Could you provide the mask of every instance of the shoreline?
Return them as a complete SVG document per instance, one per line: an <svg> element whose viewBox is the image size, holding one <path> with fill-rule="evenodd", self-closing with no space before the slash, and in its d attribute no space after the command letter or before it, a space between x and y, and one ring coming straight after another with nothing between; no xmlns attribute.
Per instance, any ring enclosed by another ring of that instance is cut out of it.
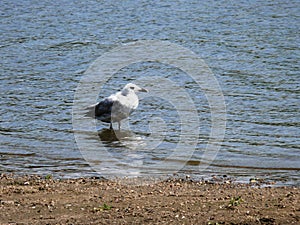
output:
<svg viewBox="0 0 300 225"><path fill-rule="evenodd" d="M60 179L49 177L41 177L36 175L16 176L9 174L0 174L0 224L300 224L300 189L296 186L271 186L257 181L247 184L231 182L230 179L216 180L197 181L189 179L173 178L153 184L137 186L131 185L124 185L108 180L92 178Z"/></svg>

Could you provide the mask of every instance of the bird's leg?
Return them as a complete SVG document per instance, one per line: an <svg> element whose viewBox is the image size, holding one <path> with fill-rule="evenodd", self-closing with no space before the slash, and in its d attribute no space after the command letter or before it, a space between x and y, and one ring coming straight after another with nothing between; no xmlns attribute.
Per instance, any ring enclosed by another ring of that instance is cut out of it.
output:
<svg viewBox="0 0 300 225"><path fill-rule="evenodd" d="M118 128L120 131L121 123L121 122L118 122Z"/></svg>
<svg viewBox="0 0 300 225"><path fill-rule="evenodd" d="M113 128L112 123L110 123L110 130L114 129Z"/></svg>

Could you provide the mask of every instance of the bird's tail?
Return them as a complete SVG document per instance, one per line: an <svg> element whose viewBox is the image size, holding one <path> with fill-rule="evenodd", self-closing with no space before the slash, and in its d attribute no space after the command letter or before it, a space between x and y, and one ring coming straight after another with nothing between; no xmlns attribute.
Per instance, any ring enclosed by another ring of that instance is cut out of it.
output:
<svg viewBox="0 0 300 225"><path fill-rule="evenodd" d="M95 118L95 113L96 105L98 104L94 104L92 105L91 105L85 108L84 111L85 111L84 116L87 117Z"/></svg>

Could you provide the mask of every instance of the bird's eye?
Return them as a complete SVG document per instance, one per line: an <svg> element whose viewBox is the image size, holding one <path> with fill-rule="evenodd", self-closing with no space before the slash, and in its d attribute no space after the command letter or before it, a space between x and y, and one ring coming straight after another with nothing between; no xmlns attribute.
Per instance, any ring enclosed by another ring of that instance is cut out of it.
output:
<svg viewBox="0 0 300 225"><path fill-rule="evenodd" d="M134 89L134 87L130 87L130 89Z"/></svg>

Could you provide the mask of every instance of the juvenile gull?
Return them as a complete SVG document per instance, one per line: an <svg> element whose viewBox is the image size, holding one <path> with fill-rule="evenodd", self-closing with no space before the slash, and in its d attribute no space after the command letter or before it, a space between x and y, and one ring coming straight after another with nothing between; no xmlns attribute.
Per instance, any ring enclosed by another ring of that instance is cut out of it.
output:
<svg viewBox="0 0 300 225"><path fill-rule="evenodd" d="M138 96L135 94L138 92L148 92L147 90L136 85L132 83L128 83L122 90L105 98L101 101L93 105L88 107L88 111L87 115L94 117L102 121L103 122L110 123L110 129L114 129L113 128L111 123L118 122L119 131L121 126L121 120L128 118L131 113L138 107L139 101Z"/></svg>

